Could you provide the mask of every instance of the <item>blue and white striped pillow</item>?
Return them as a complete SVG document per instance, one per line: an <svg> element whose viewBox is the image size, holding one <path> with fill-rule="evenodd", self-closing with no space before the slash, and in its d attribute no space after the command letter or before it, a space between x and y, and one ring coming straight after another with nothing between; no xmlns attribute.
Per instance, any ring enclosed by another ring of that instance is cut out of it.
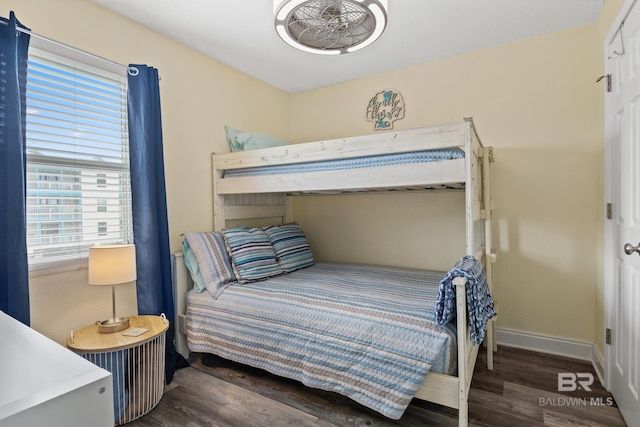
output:
<svg viewBox="0 0 640 427"><path fill-rule="evenodd" d="M282 274L283 270L278 263L274 249L271 244L269 237L264 230L257 228L251 228L241 227L222 231L230 254L232 258L234 270L240 283L247 283L262 280Z"/></svg>
<svg viewBox="0 0 640 427"><path fill-rule="evenodd" d="M315 260L306 237L299 224L295 223L288 224L269 226L263 228L269 237L279 263L283 271L289 273L313 265Z"/></svg>

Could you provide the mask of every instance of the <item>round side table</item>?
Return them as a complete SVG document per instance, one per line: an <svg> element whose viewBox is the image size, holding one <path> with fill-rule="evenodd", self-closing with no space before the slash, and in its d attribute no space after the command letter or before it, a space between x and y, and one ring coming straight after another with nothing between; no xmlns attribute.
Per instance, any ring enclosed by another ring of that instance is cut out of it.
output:
<svg viewBox="0 0 640 427"><path fill-rule="evenodd" d="M130 327L122 331L107 334L98 332L98 325L94 324L74 332L67 340L67 346L86 359L112 373L114 400L114 412L117 426L136 419L152 410L159 402L162 396L165 382L165 336L170 322L163 316L131 316Z"/></svg>

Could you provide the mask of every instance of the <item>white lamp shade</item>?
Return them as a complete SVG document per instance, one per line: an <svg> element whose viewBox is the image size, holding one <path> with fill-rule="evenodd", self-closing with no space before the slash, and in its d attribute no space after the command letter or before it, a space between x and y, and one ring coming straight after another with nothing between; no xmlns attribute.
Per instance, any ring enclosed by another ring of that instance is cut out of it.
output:
<svg viewBox="0 0 640 427"><path fill-rule="evenodd" d="M96 246L89 248L88 277L88 283L91 285L114 285L131 282L136 280L136 264L135 247L132 243L125 245Z"/></svg>

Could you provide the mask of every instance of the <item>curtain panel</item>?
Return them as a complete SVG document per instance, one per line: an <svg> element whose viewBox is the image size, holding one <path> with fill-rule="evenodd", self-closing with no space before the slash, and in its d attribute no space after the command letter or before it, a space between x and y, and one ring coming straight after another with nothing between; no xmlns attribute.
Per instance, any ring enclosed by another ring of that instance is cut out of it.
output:
<svg viewBox="0 0 640 427"><path fill-rule="evenodd" d="M166 338L166 376L167 384L171 382L176 367L182 367L186 362L175 350L174 302L173 297L164 167L161 115L158 70L144 65L133 64L129 66L128 85L128 104L130 161L132 200L133 230L137 264L137 291L138 311L140 315L157 315L164 313L171 322Z"/></svg>
<svg viewBox="0 0 640 427"><path fill-rule="evenodd" d="M25 29L16 18L14 12L10 12L10 19L0 18L0 202L0 310L25 324L30 326L29 287L29 278L27 254L26 227L26 89L28 49L30 38L29 34L18 31L18 27Z"/></svg>

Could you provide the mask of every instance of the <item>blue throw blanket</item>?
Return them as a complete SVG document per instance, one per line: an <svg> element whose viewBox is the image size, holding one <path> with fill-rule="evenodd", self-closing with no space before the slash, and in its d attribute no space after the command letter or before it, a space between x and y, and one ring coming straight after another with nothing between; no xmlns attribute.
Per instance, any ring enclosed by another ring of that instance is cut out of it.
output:
<svg viewBox="0 0 640 427"><path fill-rule="evenodd" d="M466 289L467 307L467 312L472 343L478 345L482 343L485 335L487 322L496 316L493 300L489 292L486 276L482 264L472 256L465 256L450 270L440 282L438 297L436 302L435 319L438 325L443 325L456 318L456 291L452 281L456 277L464 277L467 281Z"/></svg>

